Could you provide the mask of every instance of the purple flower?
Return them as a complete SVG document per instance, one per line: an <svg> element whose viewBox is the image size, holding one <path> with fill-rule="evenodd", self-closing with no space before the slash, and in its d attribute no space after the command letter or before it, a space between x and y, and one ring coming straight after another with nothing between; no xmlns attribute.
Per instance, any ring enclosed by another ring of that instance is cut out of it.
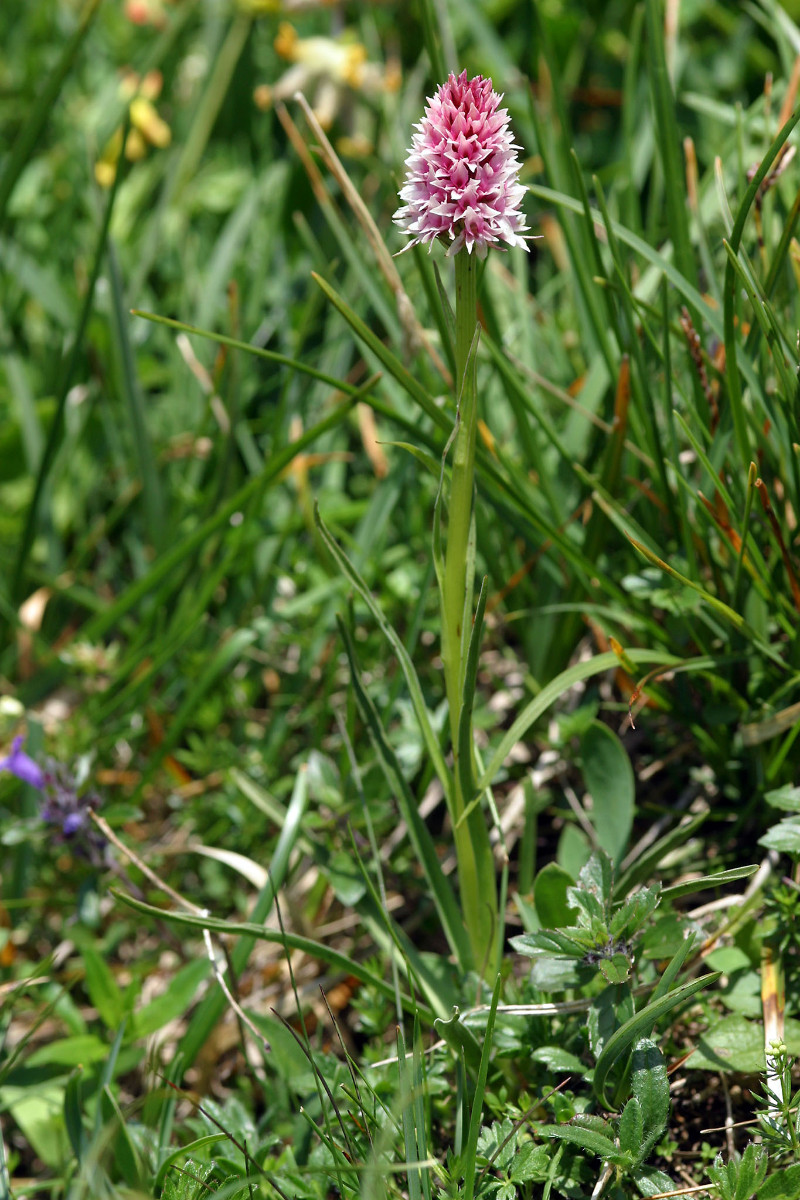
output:
<svg viewBox="0 0 800 1200"><path fill-rule="evenodd" d="M10 754L4 758L0 760L0 769L8 771L27 784L41 790L45 785L45 777L43 772L36 762L27 755L21 748L24 742L24 736L18 736L13 740Z"/></svg>
<svg viewBox="0 0 800 1200"><path fill-rule="evenodd" d="M493 91L491 80L478 76L469 81L465 70L457 78L453 73L428 102L424 117L417 125L407 160L406 182L399 194L405 204L392 217L404 232L412 237L407 249L416 244L430 245L439 237L449 242L448 257L464 248L484 259L489 245L528 247L523 234L527 229L519 206L526 190L518 181L520 165L510 130L507 110L498 108L502 97Z"/></svg>
<svg viewBox="0 0 800 1200"><path fill-rule="evenodd" d="M88 811L100 807L100 798L92 791L80 790L75 775L67 766L52 759L48 759L43 777L45 786L45 798L41 810L41 820L57 827L59 839L69 840L86 827L91 828L88 819Z"/></svg>

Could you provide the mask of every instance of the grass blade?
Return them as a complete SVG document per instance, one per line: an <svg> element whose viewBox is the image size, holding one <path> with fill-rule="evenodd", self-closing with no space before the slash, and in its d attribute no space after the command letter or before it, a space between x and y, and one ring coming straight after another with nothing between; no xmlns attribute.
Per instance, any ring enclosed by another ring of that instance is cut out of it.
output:
<svg viewBox="0 0 800 1200"><path fill-rule="evenodd" d="M492 1046L493 1033L501 985L501 977L498 973L494 988L484 1038L479 1069L472 1101L470 1120L464 1152L464 1200L472 1200L474 1192L477 1171L476 1167L477 1147L482 1121L483 1104Z"/></svg>
<svg viewBox="0 0 800 1200"><path fill-rule="evenodd" d="M54 70L49 76L15 142L0 178L0 232L3 228L8 203L17 180L29 160L33 149L55 104L62 86L71 69L100 6L102 0L88 0L73 34L64 48Z"/></svg>
<svg viewBox="0 0 800 1200"><path fill-rule="evenodd" d="M448 796L451 784L450 775L428 712L421 686L412 661L401 639L385 616L367 585L325 525L316 507L315 522L326 547L341 571L361 597L396 655L406 681L414 710L430 760Z"/></svg>
<svg viewBox="0 0 800 1200"><path fill-rule="evenodd" d="M416 803L393 750L386 740L377 712L363 686L350 633L340 618L338 622L350 665L351 678L358 706L383 769L392 788L408 828L409 836L426 878L438 913L442 929L454 954L465 971L471 964L471 954L460 910L451 887L442 870L433 841L417 809Z"/></svg>
<svg viewBox="0 0 800 1200"><path fill-rule="evenodd" d="M648 1036L655 1022L696 993L716 982L721 976L721 972L714 972L682 985L666 996L647 1005L615 1032L605 1045L597 1061L594 1073L593 1086L599 1102L604 1109L612 1108L613 1104L605 1090L610 1069L620 1056L624 1054L631 1045L642 1036Z"/></svg>
<svg viewBox="0 0 800 1200"><path fill-rule="evenodd" d="M285 881L291 854L300 833L308 802L308 782L304 766L298 773L284 824L270 863L270 879L257 898L251 913L252 922L263 922L270 912L277 892ZM182 1057L184 1069L189 1066L208 1039L212 1029L225 1010L227 1000L220 988L216 987L204 999L194 1014L180 1043L178 1052ZM239 976L245 967L258 934L243 937L232 950L230 958L234 975ZM250 929L258 929L259 925L251 924Z"/></svg>

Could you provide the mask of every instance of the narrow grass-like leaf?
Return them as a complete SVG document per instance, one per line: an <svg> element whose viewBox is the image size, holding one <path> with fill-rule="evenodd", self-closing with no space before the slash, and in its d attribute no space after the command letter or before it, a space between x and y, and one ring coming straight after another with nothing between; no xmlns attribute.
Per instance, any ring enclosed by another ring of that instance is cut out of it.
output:
<svg viewBox="0 0 800 1200"><path fill-rule="evenodd" d="M166 735L151 756L136 791L137 798L147 785L164 759L178 744L186 727L195 715L204 697L222 675L229 671L256 639L256 631L249 629L239 629L224 641L210 658L199 677L189 688L186 696L175 714L171 717Z"/></svg>
<svg viewBox="0 0 800 1200"><path fill-rule="evenodd" d="M351 849L368 893L359 902L360 913L375 940L386 951L408 979L413 990L421 992L431 1009L442 1017L446 1011L446 1006L441 997L441 982L429 962L421 955L403 929L391 918L381 897L360 856L351 831Z"/></svg>
<svg viewBox="0 0 800 1200"><path fill-rule="evenodd" d="M234 14L213 65L202 98L194 106L192 123L168 185L166 203L171 204L178 199L182 190L196 172L222 106L225 101L232 78L252 28L253 18L246 12L233 10Z"/></svg>
<svg viewBox="0 0 800 1200"><path fill-rule="evenodd" d="M648 1004L614 1033L606 1043L596 1063L593 1080L594 1091L602 1107L608 1109L613 1106L606 1094L605 1087L610 1069L620 1056L639 1038L647 1035L655 1022L701 990L716 982L721 976L721 972L714 972L682 985L656 1002Z"/></svg>
<svg viewBox="0 0 800 1200"><path fill-rule="evenodd" d="M83 1068L79 1066L71 1074L66 1084L64 1096L64 1121L67 1134L75 1157L79 1165L85 1153L87 1146L87 1139L83 1124L81 1105L81 1087L83 1075Z"/></svg>
<svg viewBox="0 0 800 1200"><path fill-rule="evenodd" d="M616 236L657 270L659 279L662 273L684 298L691 310L701 314L703 320L717 337L724 338L724 325L719 313L662 253L642 238L617 222L612 221L611 226ZM546 202L580 214L584 211L580 202L565 193L537 184L528 184L528 192ZM748 384L757 394L762 390L752 362L743 352L742 347L733 342L730 351L731 359L727 361L729 367L734 364ZM602 224L602 215L591 209L592 220Z"/></svg>
<svg viewBox="0 0 800 1200"><path fill-rule="evenodd" d="M523 739L530 728L559 697L578 682L619 666L619 659L613 651L608 651L568 668L551 681L533 700L528 703L504 735L491 757L477 785L479 791L490 786L514 746ZM627 652L634 663L675 666L684 661L664 651L633 648ZM713 667L713 659L688 660L689 669L708 669Z"/></svg>
<svg viewBox="0 0 800 1200"><path fill-rule="evenodd" d="M700 891L722 886L742 879L751 877L758 869L757 865L747 865L689 881L665 888L662 893L663 899L674 899Z"/></svg>
<svg viewBox="0 0 800 1200"><path fill-rule="evenodd" d="M483 1043L479 1068L472 1100L469 1125L464 1152L464 1200L472 1200L474 1192L477 1171L476 1164L478 1140L482 1123L483 1107L496 1014L501 987L501 977L498 973L494 986Z"/></svg>
<svg viewBox="0 0 800 1200"><path fill-rule="evenodd" d="M86 330L93 307L95 290L100 272L112 214L123 171L118 169L108 198L94 250L88 284L80 311L73 342L60 374L56 396L56 409L38 467L33 494L29 505L12 575L10 591L12 601L17 602L22 599L25 569L35 535L39 507L62 436L67 396L75 376ZM123 128L123 137L127 136L128 128L128 122Z"/></svg>
<svg viewBox="0 0 800 1200"><path fill-rule="evenodd" d="M363 386L357 387L317 369L303 360L265 349L239 339L139 309L132 309L130 314L157 324L238 350L276 365L284 366L292 370L327 384L336 391L351 397L363 395ZM379 376L372 379L373 384Z"/></svg>
<svg viewBox="0 0 800 1200"><path fill-rule="evenodd" d="M614 885L614 899L623 899L636 884L649 878L652 872L668 854L685 843L696 834L706 819L708 813L700 813L682 824L677 825L633 861L618 875Z"/></svg>
<svg viewBox="0 0 800 1200"><path fill-rule="evenodd" d="M726 265L724 289L723 336L726 354L726 374L728 393L740 463L746 469L752 457L739 372L740 359L736 336L736 294L733 259L729 257ZM729 241L733 256L738 255L746 221L759 189L788 138L800 119L800 109L798 107L780 131L769 147L751 181L737 212Z"/></svg>
<svg viewBox="0 0 800 1200"><path fill-rule="evenodd" d="M652 552L647 546L628 535L628 540L649 562L665 571L679 582L697 592L709 606L720 615L740 633L744 635L765 655L778 665L786 669L786 664L778 652L770 645L763 641L745 619L722 601L708 592L699 584L683 575Z"/></svg>
<svg viewBox="0 0 800 1200"><path fill-rule="evenodd" d="M109 1088L114 1078L119 1054L122 1047L127 1023L124 1017L118 1029L105 1061L100 1077L98 1090L102 1095L103 1089ZM95 1141L100 1133L103 1121L103 1104L98 1103L95 1110L94 1132L93 1141Z"/></svg>
<svg viewBox="0 0 800 1200"><path fill-rule="evenodd" d="M290 856L300 833L308 802L307 772L304 767L298 772L284 823L270 862L270 880L259 894L251 912L250 930L259 929L257 922L265 921L273 905L277 891L283 886L288 872ZM225 1009L228 1000L218 986L206 996L196 1010L180 1043L178 1052L182 1057L185 1069L192 1063L210 1035L211 1031ZM231 965L236 977L244 970L253 947L255 938L262 935L256 933L248 937L244 935L231 952ZM282 941L280 934L273 940Z"/></svg>
<svg viewBox="0 0 800 1200"><path fill-rule="evenodd" d="M349 399L321 421L307 430L297 439L270 457L261 473L250 480L218 508L215 513L160 557L146 574L128 586L119 598L87 621L80 629L80 637L89 642L99 640L142 600L153 592L200 547L222 527L227 524L234 513L244 508L278 479L289 464L318 438L341 423L352 405ZM46 663L25 691L26 699L30 702L42 693L42 689L53 687L70 669L62 658Z"/></svg>
<svg viewBox="0 0 800 1200"><path fill-rule="evenodd" d="M421 686L412 661L401 639L388 620L363 579L325 525L317 507L315 507L315 522L324 543L342 573L356 590L366 605L397 657L407 684L416 719L432 764L447 794L450 789L450 774L446 764L426 706Z"/></svg>
<svg viewBox="0 0 800 1200"><path fill-rule="evenodd" d="M396 1031L397 1066L399 1089L399 1103L401 1107L401 1115L405 1160L409 1167L407 1176L409 1200L420 1200L421 1192L419 1169L410 1165L417 1161L419 1157L414 1119L414 1111L412 1090L407 1081L406 1047L402 1029L399 1025Z"/></svg>
<svg viewBox="0 0 800 1200"><path fill-rule="evenodd" d="M52 111L64 82L72 67L100 6L102 0L88 0L80 16L77 27L65 45L53 70L39 91L7 159L0 181L0 231L4 224L8 202L17 180L30 159L31 153Z"/></svg>
<svg viewBox="0 0 800 1200"><path fill-rule="evenodd" d="M471 630L466 663L462 702L459 717L458 739L459 743L459 767L462 795L466 807L471 803L474 791L473 740L472 722L484 617L487 599L487 577L483 577L477 607Z"/></svg>
<svg viewBox="0 0 800 1200"><path fill-rule="evenodd" d="M663 168L668 223L675 251L676 263L683 276L695 286L697 282L696 257L691 245L685 193L683 188L684 174L674 96L667 69L663 31L664 16L659 0L645 0L646 44L656 128L656 144L659 150Z"/></svg>
<svg viewBox="0 0 800 1200"><path fill-rule="evenodd" d="M658 1001L669 993L675 984L686 961L688 960L696 939L694 934L689 933L684 939L679 948L659 977L651 995L649 1003Z"/></svg>
<svg viewBox="0 0 800 1200"><path fill-rule="evenodd" d="M372 352L409 395L438 427L449 432L450 422L446 414L437 405L434 399L417 381L394 354L390 351L346 302L321 276L312 272L312 276L330 301L345 319L357 336Z"/></svg>
<svg viewBox="0 0 800 1200"><path fill-rule="evenodd" d="M138 378L128 327L129 315L124 303L122 278L113 241L109 240L107 250L110 285L112 328L118 366L119 380L129 418L144 503L150 542L158 549L162 548L167 525L164 499L160 480L146 425L144 403Z"/></svg>
<svg viewBox="0 0 800 1200"><path fill-rule="evenodd" d="M415 1016L413 1032L413 1097L417 1143L417 1153L419 1161L428 1161L431 1157L429 1150L429 1129L430 1121L427 1111L427 1101L429 1094L429 1089L422 1043L421 1024L419 1018ZM422 1188L425 1200L431 1200L431 1169L427 1167L421 1170Z"/></svg>
<svg viewBox="0 0 800 1200"><path fill-rule="evenodd" d="M409 831L409 836L427 881L447 941L463 969L467 970L471 962L471 955L460 911L451 887L443 873L433 841L418 811L416 803L393 750L387 741L375 707L363 686L350 632L340 619L339 626L350 665L351 679L360 713L366 725L379 760L394 793Z"/></svg>
<svg viewBox="0 0 800 1200"><path fill-rule="evenodd" d="M255 940L262 940L300 951L347 975L352 975L373 987L390 1001L395 998L392 984L357 960L349 957L328 945L289 931L282 933L262 925L244 922L236 922L163 909L146 903L116 889L111 889L111 893L121 902L143 914L181 926L208 930L232 936L239 936L248 940L248 947ZM418 1011L429 1021L433 1022L434 1014L421 1002L403 993L401 998L405 1009L412 1014ZM186 1043L192 1030L191 1025L184 1038ZM224 1010L226 1001L223 996L220 1011ZM210 1023L209 1032L217 1018Z"/></svg>
<svg viewBox="0 0 800 1200"><path fill-rule="evenodd" d="M735 254L730 244L723 238L723 246L731 266L749 300L755 319L770 350L775 367L783 383L784 403L790 403L797 390L797 380L787 367L787 357L789 353L787 336L778 326L774 309L765 296L743 249Z"/></svg>

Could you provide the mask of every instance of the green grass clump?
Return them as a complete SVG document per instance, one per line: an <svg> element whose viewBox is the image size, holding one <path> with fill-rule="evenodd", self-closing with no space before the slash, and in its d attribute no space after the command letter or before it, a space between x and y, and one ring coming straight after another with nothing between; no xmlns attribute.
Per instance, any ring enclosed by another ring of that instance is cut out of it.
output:
<svg viewBox="0 0 800 1200"><path fill-rule="evenodd" d="M0 745L28 781L0 772L0 1195L68 1197L529 1197L647 1197L702 1186L727 1200L799 1194L796 1057L800 1052L798 941L800 612L797 169L796 5L503 3L342 4L46 0L0 22ZM413 123L447 70L490 74L511 114L536 242L482 263L477 280L475 519L467 540L467 585L477 584L464 652L460 723L448 720L436 580L447 538L455 385L466 354L454 337L452 260L403 248L391 221ZM480 834L498 896L465 895L461 814ZM482 904L493 915L482 962L469 923Z"/></svg>

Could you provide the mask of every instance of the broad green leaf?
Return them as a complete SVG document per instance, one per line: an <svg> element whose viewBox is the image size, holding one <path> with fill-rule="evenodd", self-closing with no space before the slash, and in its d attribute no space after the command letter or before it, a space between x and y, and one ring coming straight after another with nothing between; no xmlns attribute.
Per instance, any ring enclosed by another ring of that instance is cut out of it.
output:
<svg viewBox="0 0 800 1200"><path fill-rule="evenodd" d="M83 1069L79 1064L73 1072L67 1082L64 1095L64 1122L67 1134L76 1160L80 1163L86 1150L87 1140L83 1125L81 1103L81 1086L83 1074Z"/></svg>
<svg viewBox="0 0 800 1200"><path fill-rule="evenodd" d="M800 1193L800 1165L794 1164L787 1167L779 1169L772 1174L761 1184L758 1195L760 1200L796 1200Z"/></svg>
<svg viewBox="0 0 800 1200"><path fill-rule="evenodd" d="M629 978L632 968L632 961L625 953L616 953L608 957L601 957L596 965L609 984L622 984Z"/></svg>
<svg viewBox="0 0 800 1200"><path fill-rule="evenodd" d="M720 1071L733 1071L752 1074L765 1071L765 1061L763 1031L759 1025L738 1014L722 1018L700 1037L695 1051L687 1061L687 1069L700 1069Z"/></svg>
<svg viewBox="0 0 800 1200"><path fill-rule="evenodd" d="M8 1112L37 1156L49 1167L59 1172L69 1160L69 1144L65 1130L63 1112L64 1088L59 1081L47 1081L43 1083L29 1083L23 1087L4 1086L2 1095L4 1111Z"/></svg>
<svg viewBox="0 0 800 1200"><path fill-rule="evenodd" d="M542 957L534 959L530 974L531 983L537 990L548 993L560 992L579 987L589 982L594 974L594 969L583 966L580 960L561 958Z"/></svg>
<svg viewBox="0 0 800 1200"><path fill-rule="evenodd" d="M638 1100L634 1094L626 1103L619 1120L619 1135L620 1149L631 1156L635 1161L639 1161L643 1156L642 1150L643 1128L644 1130L642 1111Z"/></svg>
<svg viewBox="0 0 800 1200"><path fill-rule="evenodd" d="M90 1066L106 1059L109 1049L108 1044L95 1034L86 1034L52 1040L49 1044L40 1046L25 1059L26 1066L33 1068L42 1067L63 1067Z"/></svg>
<svg viewBox="0 0 800 1200"><path fill-rule="evenodd" d="M655 1196L675 1189L675 1182L663 1172L653 1168L637 1168L632 1174L632 1178L642 1195L646 1197Z"/></svg>
<svg viewBox="0 0 800 1200"><path fill-rule="evenodd" d="M753 966L750 957L738 946L724 946L712 951L705 956L705 963L714 970L719 970L726 974L730 974Z"/></svg>
<svg viewBox="0 0 800 1200"><path fill-rule="evenodd" d="M764 1180L768 1167L768 1153L765 1146L750 1142L745 1149L737 1165L734 1200L749 1200L753 1195L760 1196L760 1185Z"/></svg>
<svg viewBox="0 0 800 1200"><path fill-rule="evenodd" d="M549 1147L528 1141L523 1144L515 1154L511 1164L510 1179L512 1183L521 1184L534 1181L543 1181L546 1177L548 1168L551 1158ZM514 1193L515 1198L519 1193L515 1188Z"/></svg>
<svg viewBox="0 0 800 1200"><path fill-rule="evenodd" d="M535 910L543 929L555 929L575 922L576 910L567 901L567 889L575 885L573 878L556 863L551 861L536 876L533 890Z"/></svg>
<svg viewBox="0 0 800 1200"><path fill-rule="evenodd" d="M532 1061L545 1063L551 1070L558 1072L569 1072L581 1075L585 1074L586 1070L585 1064L575 1055L557 1046L540 1046L531 1055Z"/></svg>
<svg viewBox="0 0 800 1200"><path fill-rule="evenodd" d="M123 996L105 959L88 939L81 944L81 954L85 968L85 986L92 1003L106 1026L109 1030L116 1031L125 1014L125 1004Z"/></svg>
<svg viewBox="0 0 800 1200"><path fill-rule="evenodd" d="M131 1035L136 1038L145 1037L162 1028L170 1022L188 1011L199 986L209 973L211 965L207 957L200 957L184 965L170 980L166 991L139 1010L133 1013L130 1019Z"/></svg>
<svg viewBox="0 0 800 1200"><path fill-rule="evenodd" d="M788 784L765 793L764 799L770 806L790 812L800 813L800 787Z"/></svg>
<svg viewBox="0 0 800 1200"><path fill-rule="evenodd" d="M582 1128L567 1124L561 1125L543 1125L534 1127L538 1136L554 1138L568 1142L599 1156L606 1161L613 1160L617 1154L617 1147L612 1140L587 1128Z"/></svg>
<svg viewBox="0 0 800 1200"><path fill-rule="evenodd" d="M584 733L580 742L584 783L592 798L591 818L599 844L616 863L620 860L629 838L633 820L635 801L635 786L633 770L629 757L619 738L607 725L595 720Z"/></svg>
<svg viewBox="0 0 800 1200"><path fill-rule="evenodd" d="M793 855L800 855L800 815L784 818L759 839L758 844L772 850Z"/></svg>
<svg viewBox="0 0 800 1200"><path fill-rule="evenodd" d="M629 987L608 985L593 1000L587 1016L587 1026L590 1048L595 1057L599 1058L604 1048L619 1027L634 1017L634 1007L633 998Z"/></svg>
<svg viewBox="0 0 800 1200"><path fill-rule="evenodd" d="M644 1160L660 1138L666 1126L670 1108L669 1083L664 1058L655 1042L648 1038L642 1038L635 1045L632 1058L631 1089L641 1108L643 1123L643 1137L639 1160Z"/></svg>
<svg viewBox="0 0 800 1200"><path fill-rule="evenodd" d="M658 906L661 896L660 888L657 884L654 888L641 889L634 893L614 914L609 925L610 937L615 938L624 935L629 937L638 932Z"/></svg>

